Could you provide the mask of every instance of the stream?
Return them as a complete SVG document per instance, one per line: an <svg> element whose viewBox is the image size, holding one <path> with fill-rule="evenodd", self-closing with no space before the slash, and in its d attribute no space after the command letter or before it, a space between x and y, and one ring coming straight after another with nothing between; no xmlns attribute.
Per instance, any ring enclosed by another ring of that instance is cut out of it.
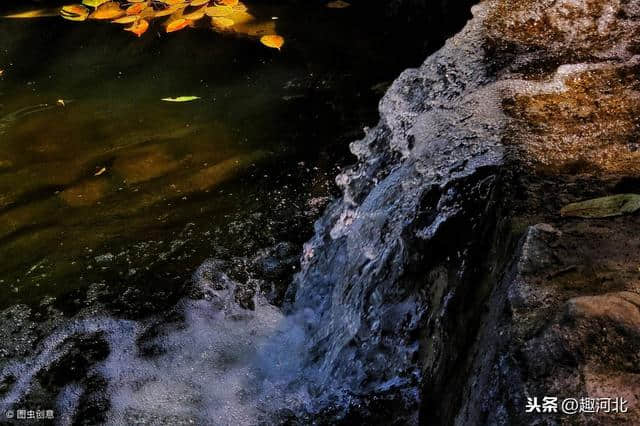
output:
<svg viewBox="0 0 640 426"><path fill-rule="evenodd" d="M68 22L55 15L29 19L0 19L0 342L0 411L53 410L54 424L269 424L297 411L314 411L313 378L305 376L301 363L306 326L316 321L308 311L285 316L282 308L292 305L289 284L298 267L303 243L312 236L314 222L337 192L333 179L352 160L347 144L362 137L364 127L377 124L377 104L388 86L403 69L417 65L446 35L391 19L385 13L357 2L346 8L329 8L322 2L258 1L245 5L258 21L281 34L286 42L281 50L266 48L253 35L217 32L198 26L169 34L155 23L140 39L105 21ZM0 6L0 15L9 15L59 4L11 0ZM162 98L197 96L192 102L165 102Z"/></svg>

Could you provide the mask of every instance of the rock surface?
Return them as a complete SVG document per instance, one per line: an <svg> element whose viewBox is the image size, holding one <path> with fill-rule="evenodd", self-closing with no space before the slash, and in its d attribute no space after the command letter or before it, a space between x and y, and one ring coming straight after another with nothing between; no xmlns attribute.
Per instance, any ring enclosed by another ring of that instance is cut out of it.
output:
<svg viewBox="0 0 640 426"><path fill-rule="evenodd" d="M561 218L560 209L568 203L617 193L640 192L640 85L640 2L632 0L488 0L473 8L474 17L463 30L418 69L407 70L396 80L380 104L381 122L351 148L359 162L336 179L344 193L316 224L316 236L305 246L301 271L295 279L296 295L291 311L305 313L308 338L304 366L315 373L314 395L319 402L315 422L386 424L634 424L640 416L640 218L636 215L605 219ZM527 398L625 398L627 413L525 413Z"/></svg>

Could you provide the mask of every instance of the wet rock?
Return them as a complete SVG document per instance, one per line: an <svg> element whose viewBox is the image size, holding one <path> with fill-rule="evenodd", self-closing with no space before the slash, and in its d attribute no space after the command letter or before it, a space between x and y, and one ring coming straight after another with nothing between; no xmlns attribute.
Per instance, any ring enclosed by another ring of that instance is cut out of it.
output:
<svg viewBox="0 0 640 426"><path fill-rule="evenodd" d="M394 82L380 104L381 122L362 139L350 145L359 162L336 178L344 196L332 203L315 226L316 234L303 248L301 271L295 278L296 296L291 311L305 314L307 341L302 361L317 404L311 409L320 423L347 423L354 419L372 424L496 424L633 423L638 411L638 310L639 218L633 215L590 222L562 217L559 210L570 203L626 191L633 193L640 163L634 146L638 133L637 31L640 7L636 1L492 1L475 6L473 21L419 68L407 70ZM629 413L525 413L527 397L626 398ZM377 405L380 400L393 401L391 410Z"/></svg>

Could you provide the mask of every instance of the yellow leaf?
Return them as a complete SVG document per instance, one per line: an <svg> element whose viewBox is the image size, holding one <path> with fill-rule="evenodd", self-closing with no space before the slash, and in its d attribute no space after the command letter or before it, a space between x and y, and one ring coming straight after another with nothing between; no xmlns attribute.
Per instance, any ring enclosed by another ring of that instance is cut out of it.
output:
<svg viewBox="0 0 640 426"><path fill-rule="evenodd" d="M260 42L264 45L268 47L280 50L281 48L284 44L284 38L278 35L266 35L261 37Z"/></svg>
<svg viewBox="0 0 640 426"><path fill-rule="evenodd" d="M86 20L89 15L89 10L85 7L81 5L77 5L67 5L62 7L60 11L60 15L65 19L73 21L82 21Z"/></svg>
<svg viewBox="0 0 640 426"><path fill-rule="evenodd" d="M128 16L124 16L124 17L113 20L112 23L121 24L130 24L137 21L139 17L134 15L130 15Z"/></svg>
<svg viewBox="0 0 640 426"><path fill-rule="evenodd" d="M226 6L232 6L230 7L236 6L239 2L239 0L216 0L215 3L219 5Z"/></svg>
<svg viewBox="0 0 640 426"><path fill-rule="evenodd" d="M223 17L232 14L234 11L232 7L228 6L211 6L213 7L208 7L206 10L206 14L211 17Z"/></svg>
<svg viewBox="0 0 640 426"><path fill-rule="evenodd" d="M111 0L83 0L82 3L83 5L95 8L99 7L100 5L109 1Z"/></svg>
<svg viewBox="0 0 640 426"><path fill-rule="evenodd" d="M170 98L162 98L161 100L166 102L170 102L179 103L189 102L201 99L200 97L196 96L178 96L180 97Z"/></svg>
<svg viewBox="0 0 640 426"><path fill-rule="evenodd" d="M163 10L157 11L154 15L154 17L162 17L171 15L178 11L183 10L186 6L186 4L180 4L172 6L171 6Z"/></svg>
<svg viewBox="0 0 640 426"><path fill-rule="evenodd" d="M229 29L233 26L235 22L231 19L224 17L213 17L211 21L214 28L221 30Z"/></svg>
<svg viewBox="0 0 640 426"><path fill-rule="evenodd" d="M124 15L126 13L120 8L119 3L114 1L110 1L99 6L89 17L90 19L103 20L109 20L118 18Z"/></svg>
<svg viewBox="0 0 640 426"><path fill-rule="evenodd" d="M239 3L232 7L235 12L245 12L249 9L244 4L239 2Z"/></svg>
<svg viewBox="0 0 640 426"><path fill-rule="evenodd" d="M330 2L326 4L326 7L329 8L340 9L349 7L351 4L342 0L336 0Z"/></svg>
<svg viewBox="0 0 640 426"><path fill-rule="evenodd" d="M205 6L190 13L185 14L184 13L183 18L188 19L194 21L198 20L204 17L207 7Z"/></svg>
<svg viewBox="0 0 640 426"><path fill-rule="evenodd" d="M25 19L45 17L57 16L58 12L57 9L36 9L38 10L33 10L25 12L3 16L4 18L19 19Z"/></svg>
<svg viewBox="0 0 640 426"><path fill-rule="evenodd" d="M171 21L166 27L166 32L169 33L173 32L178 31L190 25L193 22L190 20L182 18L181 18Z"/></svg>
<svg viewBox="0 0 640 426"><path fill-rule="evenodd" d="M184 4L186 8L186 5L187 7L186 0L160 0L160 2L165 4L171 6L182 4Z"/></svg>
<svg viewBox="0 0 640 426"><path fill-rule="evenodd" d="M129 27L128 27L124 30L131 32L139 37L145 32L146 32L149 26L149 22L143 19L141 19Z"/></svg>
<svg viewBox="0 0 640 426"><path fill-rule="evenodd" d="M192 0L190 3L191 6L196 7L202 6L208 4L210 0Z"/></svg>

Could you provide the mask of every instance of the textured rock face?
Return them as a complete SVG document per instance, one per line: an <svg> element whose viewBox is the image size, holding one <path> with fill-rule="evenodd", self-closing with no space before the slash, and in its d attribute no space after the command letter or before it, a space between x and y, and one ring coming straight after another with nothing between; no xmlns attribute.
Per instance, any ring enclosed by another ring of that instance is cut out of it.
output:
<svg viewBox="0 0 640 426"><path fill-rule="evenodd" d="M497 0L480 3L467 27L418 69L408 70L393 84L380 105L381 122L351 148L359 163L336 179L344 192L316 225L316 236L306 245L293 310L307 313L307 367L318 372L315 396L331 401L324 410L335 418L382 423L484 424L633 423L640 413L640 287L639 220L637 216L587 221L561 218L558 210L567 202L619 192L640 192L638 49L639 1L507 1ZM629 413L567 414L525 413L526 397L626 398Z"/></svg>

